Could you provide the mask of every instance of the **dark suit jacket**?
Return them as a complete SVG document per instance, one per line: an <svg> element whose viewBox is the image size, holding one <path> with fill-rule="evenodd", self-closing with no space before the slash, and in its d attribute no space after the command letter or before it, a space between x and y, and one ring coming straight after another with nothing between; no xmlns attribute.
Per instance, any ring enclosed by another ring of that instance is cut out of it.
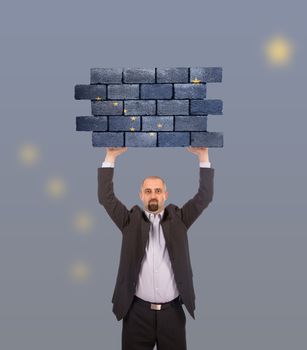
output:
<svg viewBox="0 0 307 350"><path fill-rule="evenodd" d="M98 168L98 195L99 203L103 205L109 215L122 233L122 242L119 268L115 287L112 299L113 307L113 311L119 321L126 315L133 300L134 295L143 257L144 257L146 244L149 237L150 222L142 209L137 204L128 210L124 204L115 196L113 189L113 182L114 168ZM188 229L212 200L213 196L213 190L214 168L200 168L199 186L198 191L193 198L188 201L180 208L173 204L168 204L164 209L164 213L161 223L173 269L176 283L182 300L191 316L195 319L194 313L195 307L195 296L193 284L193 276L190 259L187 232Z"/></svg>

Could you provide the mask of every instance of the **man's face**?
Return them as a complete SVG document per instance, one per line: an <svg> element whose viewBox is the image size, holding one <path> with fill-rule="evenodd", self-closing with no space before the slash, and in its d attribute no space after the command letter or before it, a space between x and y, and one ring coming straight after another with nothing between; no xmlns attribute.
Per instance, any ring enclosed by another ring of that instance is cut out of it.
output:
<svg viewBox="0 0 307 350"><path fill-rule="evenodd" d="M164 188L163 182L159 179L152 179L150 178L145 180L142 189L140 193L140 198L142 201L146 210L151 211L149 212L157 213L163 210L164 208L164 204L168 196L168 192L165 191Z"/></svg>

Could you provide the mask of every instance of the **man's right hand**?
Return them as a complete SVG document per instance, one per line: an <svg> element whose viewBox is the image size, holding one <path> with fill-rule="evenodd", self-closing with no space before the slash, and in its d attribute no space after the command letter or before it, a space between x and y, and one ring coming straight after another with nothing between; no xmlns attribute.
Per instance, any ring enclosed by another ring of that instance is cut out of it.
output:
<svg viewBox="0 0 307 350"><path fill-rule="evenodd" d="M103 161L107 162L114 163L116 159L117 156L121 154L126 152L128 149L128 147L109 147L106 149L106 153L105 160Z"/></svg>

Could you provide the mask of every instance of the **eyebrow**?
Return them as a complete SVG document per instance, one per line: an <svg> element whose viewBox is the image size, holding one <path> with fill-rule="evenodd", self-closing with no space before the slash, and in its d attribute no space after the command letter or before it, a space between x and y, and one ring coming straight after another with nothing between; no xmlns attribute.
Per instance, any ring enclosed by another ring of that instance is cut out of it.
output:
<svg viewBox="0 0 307 350"><path fill-rule="evenodd" d="M153 188L156 190L157 189L162 189L162 187ZM144 188L144 190L151 190L151 188Z"/></svg>

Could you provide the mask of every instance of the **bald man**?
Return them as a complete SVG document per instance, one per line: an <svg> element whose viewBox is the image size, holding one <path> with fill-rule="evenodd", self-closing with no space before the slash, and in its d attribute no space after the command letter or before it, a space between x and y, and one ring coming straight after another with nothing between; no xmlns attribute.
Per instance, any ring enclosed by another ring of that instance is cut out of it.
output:
<svg viewBox="0 0 307 350"><path fill-rule="evenodd" d="M202 147L187 147L188 151L198 156L200 168L199 173L199 187L197 193L181 207L172 204L164 205L168 197L167 187L163 179L158 176L150 176L144 179L141 185L139 196L144 208L135 205L130 210L114 195L113 184L114 167L117 156L127 151L127 146L117 148L107 148L105 159L101 168L98 168L98 195L99 203L103 205L109 215L122 233L122 242L120 260L116 283L112 299L113 311L118 321L122 319L122 350L145 350L153 349L156 344L158 350L186 350L186 316L182 304L194 319L195 297L187 234L188 229L213 199L213 187L214 171L209 161L208 148Z"/></svg>

